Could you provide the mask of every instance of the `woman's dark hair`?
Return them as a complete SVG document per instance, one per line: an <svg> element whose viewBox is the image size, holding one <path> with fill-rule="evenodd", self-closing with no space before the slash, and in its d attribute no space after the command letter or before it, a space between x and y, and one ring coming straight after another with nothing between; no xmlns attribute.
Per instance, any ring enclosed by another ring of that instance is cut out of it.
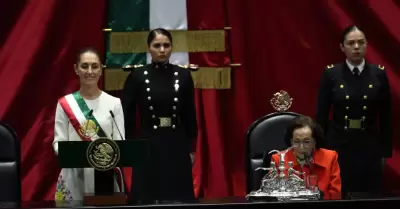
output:
<svg viewBox="0 0 400 209"><path fill-rule="evenodd" d="M341 43L343 44L346 38L346 37L349 33L357 30L362 32L363 33L364 33L360 28L355 25L351 25L351 26L346 27L343 31L341 35Z"/></svg>
<svg viewBox="0 0 400 209"><path fill-rule="evenodd" d="M164 36L168 37L168 38L172 45L172 38L171 33L167 30L163 28L157 28L152 30L151 30L148 35L147 41L147 45L150 46L151 43L158 34L164 35Z"/></svg>
<svg viewBox="0 0 400 209"><path fill-rule="evenodd" d="M292 146L291 143L293 136L293 132L297 129L309 126L312 132L312 137L314 138L316 146L316 149L323 147L324 141L324 134L322 129L320 125L315 122L311 117L305 116L299 116L295 118L285 131L285 142L289 147Z"/></svg>
<svg viewBox="0 0 400 209"><path fill-rule="evenodd" d="M100 60L101 58L99 52L95 49L91 47L84 47L86 48L82 48L77 54L76 59L76 64L78 64L81 60L81 55L88 52L93 53L97 55Z"/></svg>

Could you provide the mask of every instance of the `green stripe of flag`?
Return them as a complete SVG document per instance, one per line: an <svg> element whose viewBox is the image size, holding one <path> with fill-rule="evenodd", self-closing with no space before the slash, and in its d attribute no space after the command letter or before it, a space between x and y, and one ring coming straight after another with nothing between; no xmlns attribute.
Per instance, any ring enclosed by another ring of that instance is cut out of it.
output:
<svg viewBox="0 0 400 209"><path fill-rule="evenodd" d="M112 32L139 31L149 31L149 24L150 0L108 0L108 27L112 29ZM110 49L109 45L110 33L108 33L106 39L106 64L107 68L119 68L125 65L146 64L146 53L132 53L114 54L110 53L109 49Z"/></svg>

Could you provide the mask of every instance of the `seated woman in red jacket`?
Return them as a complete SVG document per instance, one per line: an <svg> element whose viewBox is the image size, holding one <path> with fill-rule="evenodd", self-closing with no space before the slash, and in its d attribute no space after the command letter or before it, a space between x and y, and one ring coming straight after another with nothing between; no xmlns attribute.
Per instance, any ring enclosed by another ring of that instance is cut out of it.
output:
<svg viewBox="0 0 400 209"><path fill-rule="evenodd" d="M340 170L338 162L338 154L334 151L320 148L324 139L322 130L318 124L316 124L310 117L300 116L296 118L286 131L286 136L285 138L287 145L294 147L285 154L285 165L288 169L288 162L292 161L294 170L305 172L305 176L310 175L316 175L318 179L318 185L319 189L323 194L325 199L331 199L340 198L341 188L341 183ZM272 159L278 167L280 160L278 154L273 154Z"/></svg>

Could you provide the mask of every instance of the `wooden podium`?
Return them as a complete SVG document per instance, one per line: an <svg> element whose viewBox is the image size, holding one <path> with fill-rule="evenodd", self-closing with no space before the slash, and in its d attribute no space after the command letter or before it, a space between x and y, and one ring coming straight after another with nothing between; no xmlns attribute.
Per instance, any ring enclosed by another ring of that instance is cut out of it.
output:
<svg viewBox="0 0 400 209"><path fill-rule="evenodd" d="M58 161L61 168L94 168L95 172L94 176L95 192L92 194L85 194L83 199L84 205L96 206L103 205L122 205L127 203L127 195L122 192L114 192L114 183L115 167L132 167L133 171L136 168L144 168L147 164L147 147L148 145L147 140L131 140L113 141L107 138L101 138L94 141L60 141L58 147L59 145Z"/></svg>

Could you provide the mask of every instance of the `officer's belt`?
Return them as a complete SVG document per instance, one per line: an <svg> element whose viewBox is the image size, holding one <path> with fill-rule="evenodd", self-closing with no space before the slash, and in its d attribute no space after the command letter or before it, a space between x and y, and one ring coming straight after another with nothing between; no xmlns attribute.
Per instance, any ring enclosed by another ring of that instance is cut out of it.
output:
<svg viewBox="0 0 400 209"><path fill-rule="evenodd" d="M173 127L171 126L180 124L180 122L179 118L165 117L154 117L156 118L146 119L142 120L142 124L149 125L156 125L156 126L161 128L162 127Z"/></svg>
<svg viewBox="0 0 400 209"><path fill-rule="evenodd" d="M365 120L363 119L345 119L346 127L350 129L364 129L365 127Z"/></svg>
<svg viewBox="0 0 400 209"><path fill-rule="evenodd" d="M170 117L159 117L158 120L159 118L159 122L158 126L161 127L171 127L172 125L172 118Z"/></svg>

